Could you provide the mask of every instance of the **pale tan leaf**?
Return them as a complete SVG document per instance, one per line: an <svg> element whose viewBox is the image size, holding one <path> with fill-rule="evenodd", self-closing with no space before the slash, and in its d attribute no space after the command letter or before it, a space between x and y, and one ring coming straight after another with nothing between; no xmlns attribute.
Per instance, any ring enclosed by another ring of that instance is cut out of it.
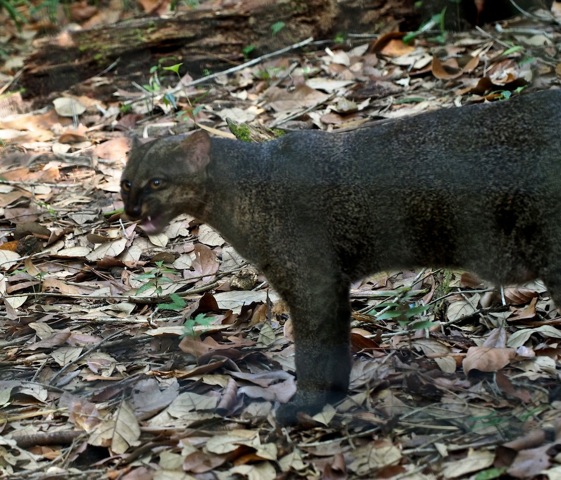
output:
<svg viewBox="0 0 561 480"><path fill-rule="evenodd" d="M224 415L232 411L236 405L238 401L237 390L237 384L235 380L231 378L228 379L226 387L222 391L221 397L216 409L219 414Z"/></svg>
<svg viewBox="0 0 561 480"><path fill-rule="evenodd" d="M206 450L211 453L218 454L226 454L238 449L241 444L257 448L260 444L259 432L256 430L249 430L237 429L222 435L215 435L208 440L206 444Z"/></svg>
<svg viewBox="0 0 561 480"><path fill-rule="evenodd" d="M171 379L167 382L159 382L152 378L139 380L135 385L131 393L130 403L136 415L141 419L149 418L167 407L178 397L179 391L179 385L176 379Z"/></svg>
<svg viewBox="0 0 561 480"><path fill-rule="evenodd" d="M473 369L476 369L483 372L494 372L499 370L509 364L511 360L515 358L516 354L515 350L510 348L470 347L463 362L463 369L466 374Z"/></svg>
<svg viewBox="0 0 561 480"><path fill-rule="evenodd" d="M18 393L21 395L26 395L36 399L40 402L45 402L49 395L49 390L40 384L26 383L19 389Z"/></svg>
<svg viewBox="0 0 561 480"><path fill-rule="evenodd" d="M198 238L200 242L206 245L211 246L219 246L224 245L225 241L220 234L207 225L204 224L199 227L199 231Z"/></svg>
<svg viewBox="0 0 561 480"><path fill-rule="evenodd" d="M116 138L112 138L94 147L93 150L94 155L100 158L114 160L119 161L123 161L123 165L126 157L126 154L130 149L129 141L127 137L123 136Z"/></svg>
<svg viewBox="0 0 561 480"><path fill-rule="evenodd" d="M119 454L125 453L130 447L138 445L141 431L136 418L131 408L127 402L123 402L120 407L115 416L115 428L111 443L111 448L114 453Z"/></svg>
<svg viewBox="0 0 561 480"><path fill-rule="evenodd" d="M30 350L35 350L41 348L51 348L60 346L65 344L71 334L68 328L60 331L56 331L50 336L46 338L27 347Z"/></svg>
<svg viewBox="0 0 561 480"><path fill-rule="evenodd" d="M106 257L113 258L117 257L119 255L124 251L127 241L125 238L121 238L121 239L103 244L98 247L86 256L87 261L97 261L102 259Z"/></svg>
<svg viewBox="0 0 561 480"><path fill-rule="evenodd" d="M316 414L312 417L315 421L327 426L331 423L331 421L335 416L337 412L331 404L327 404L323 407L322 411Z"/></svg>
<svg viewBox="0 0 561 480"><path fill-rule="evenodd" d="M349 471L361 476L366 476L385 467L396 464L402 459L401 450L392 444L387 440L381 440L379 441L372 441L365 445L354 450L352 459L348 464Z"/></svg>
<svg viewBox="0 0 561 480"><path fill-rule="evenodd" d="M190 269L192 265L192 259L189 255L185 254L178 256L178 258L172 263L173 267L179 270Z"/></svg>
<svg viewBox="0 0 561 480"><path fill-rule="evenodd" d="M203 410L214 410L218 402L218 397L210 395L200 395L192 392L188 392L180 395L175 399L168 409L169 414L178 418L187 412Z"/></svg>
<svg viewBox="0 0 561 480"><path fill-rule="evenodd" d="M48 277L43 280L42 285L42 291L51 291L55 290L61 293L69 295L79 295L84 294L88 292L75 285L71 285L57 278L53 277Z"/></svg>
<svg viewBox="0 0 561 480"><path fill-rule="evenodd" d="M30 276L36 277L44 273L40 270L34 265L33 260L30 256L24 260L25 269Z"/></svg>
<svg viewBox="0 0 561 480"><path fill-rule="evenodd" d="M63 366L70 364L76 361L82 353L83 349L79 347L72 347L68 346L59 348L51 353L51 356L58 365Z"/></svg>
<svg viewBox="0 0 561 480"><path fill-rule="evenodd" d="M415 339L412 344L416 348L421 349L425 355L429 358L436 358L444 356L450 354L450 348L446 345L441 342L431 339L424 339Z"/></svg>
<svg viewBox="0 0 561 480"><path fill-rule="evenodd" d="M258 347L267 347L271 345L275 342L276 338L275 332L269 323L263 323L260 330L257 343Z"/></svg>
<svg viewBox="0 0 561 480"><path fill-rule="evenodd" d="M21 385L21 383L17 381L4 381L0 383L0 407L6 406L10 401L13 388L19 388Z"/></svg>
<svg viewBox="0 0 561 480"><path fill-rule="evenodd" d="M71 398L69 403L67 404L69 419L78 427L87 432L92 432L95 427L101 423L102 419L102 415L99 411L94 403L89 401L84 398Z"/></svg>
<svg viewBox="0 0 561 480"><path fill-rule="evenodd" d="M82 105L79 101L73 98L65 97L60 97L53 100L54 107L58 115L65 117L72 117L80 115L86 111L86 107Z"/></svg>
<svg viewBox="0 0 561 480"><path fill-rule="evenodd" d="M444 466L443 474L445 478L456 478L461 477L470 473L479 471L492 466L495 457L494 453L488 450L479 450L469 449L467 456L458 460L446 463Z"/></svg>
<svg viewBox="0 0 561 480"><path fill-rule="evenodd" d="M185 328L182 326L164 326L149 330L145 333L150 336L172 335L183 336L185 333Z"/></svg>
<svg viewBox="0 0 561 480"><path fill-rule="evenodd" d="M446 373L452 374L456 371L457 365L456 360L452 357L443 357L439 358L434 358L434 360L437 364L439 366L440 370Z"/></svg>
<svg viewBox="0 0 561 480"><path fill-rule="evenodd" d="M240 475L245 478L249 480L273 480L277 478L277 474L275 468L272 463L268 462L261 462L254 464L248 464L236 466L230 469L229 472L233 474Z"/></svg>
<svg viewBox="0 0 561 480"><path fill-rule="evenodd" d="M263 290L257 291L239 291L219 292L214 295L220 309L231 310L238 313L243 305L247 305L254 302L266 302L268 297L272 303L277 302L280 298L278 294L271 290L267 291Z"/></svg>
<svg viewBox="0 0 561 480"><path fill-rule="evenodd" d="M304 471L307 467L307 462L305 462L304 457L302 451L295 447L290 453L279 459L279 465L283 472L287 472L291 470L296 472L300 471Z"/></svg>
<svg viewBox="0 0 561 480"><path fill-rule="evenodd" d="M467 300L462 299L451 303L446 312L446 316L449 321L453 322L458 320L464 317L472 315L477 311L476 307L479 302L479 296L477 294Z"/></svg>
<svg viewBox="0 0 561 480"><path fill-rule="evenodd" d="M342 80L337 80L325 78L313 78L306 81L306 85L311 88L315 90L322 90L329 93L339 90L355 82L350 81Z"/></svg>
<svg viewBox="0 0 561 480"><path fill-rule="evenodd" d="M490 348L506 348L506 330L503 328L494 328L484 342L482 346Z"/></svg>
<svg viewBox="0 0 561 480"><path fill-rule="evenodd" d="M92 252L91 248L80 246L72 247L62 249L58 251L56 255L62 257L73 258L77 258L86 257Z"/></svg>
<svg viewBox="0 0 561 480"><path fill-rule="evenodd" d="M39 338L44 339L51 337L55 331L47 323L41 322L31 322L28 326L35 331ZM65 332L70 333L70 329L66 329Z"/></svg>
<svg viewBox="0 0 561 480"><path fill-rule="evenodd" d="M265 387L263 387L256 385L249 385L238 388L238 394L243 394L251 398L262 399L283 403L287 403L296 392L296 383L293 376L283 372L278 373L282 373L283 380Z"/></svg>
<svg viewBox="0 0 561 480"><path fill-rule="evenodd" d="M4 302L8 304L11 308L16 309L17 309L24 305L28 298L28 296L22 296L5 296L4 298Z"/></svg>
<svg viewBox="0 0 561 480"><path fill-rule="evenodd" d="M148 237L151 243L156 246L162 248L166 246L169 242L169 238L163 233L159 233L161 234L153 235L148 235Z"/></svg>
<svg viewBox="0 0 561 480"><path fill-rule="evenodd" d="M349 54L343 50L339 50L333 51L327 47L326 49L327 57L324 57L323 61L324 60L342 65L349 66L351 65Z"/></svg>
<svg viewBox="0 0 561 480"><path fill-rule="evenodd" d="M86 363L90 370L95 373L104 377L111 377L117 366L116 360L110 355L106 353L102 352L94 352L89 354L86 360Z"/></svg>
<svg viewBox="0 0 561 480"><path fill-rule="evenodd" d="M0 270L7 270L16 265L17 261L21 257L18 253L8 250L0 250Z"/></svg>
<svg viewBox="0 0 561 480"><path fill-rule="evenodd" d="M512 334L508 341L508 346L514 348L520 347L525 344L528 339L533 335L539 333L546 337L557 338L561 338L561 330L549 325L541 325L541 326L529 329L522 329Z"/></svg>

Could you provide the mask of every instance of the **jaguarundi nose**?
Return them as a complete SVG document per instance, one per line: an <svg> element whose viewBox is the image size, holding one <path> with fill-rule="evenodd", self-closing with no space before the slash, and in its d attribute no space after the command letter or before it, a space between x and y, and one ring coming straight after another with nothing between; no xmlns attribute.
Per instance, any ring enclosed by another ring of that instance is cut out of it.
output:
<svg viewBox="0 0 561 480"><path fill-rule="evenodd" d="M126 215L132 219L134 219L139 218L141 213L141 206L139 205L135 205L133 206L127 206L125 209Z"/></svg>

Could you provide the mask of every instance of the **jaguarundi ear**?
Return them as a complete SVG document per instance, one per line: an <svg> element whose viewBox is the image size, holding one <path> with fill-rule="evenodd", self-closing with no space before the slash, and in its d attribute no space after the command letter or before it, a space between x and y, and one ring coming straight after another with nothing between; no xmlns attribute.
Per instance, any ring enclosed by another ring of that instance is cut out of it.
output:
<svg viewBox="0 0 561 480"><path fill-rule="evenodd" d="M130 151L139 147L143 144L142 143L138 137L137 135L132 135L132 136L128 138L129 150Z"/></svg>
<svg viewBox="0 0 561 480"><path fill-rule="evenodd" d="M188 153L187 158L191 166L197 171L204 169L210 161L211 139L207 132L203 130L198 130L184 139L181 143L182 147L181 150Z"/></svg>

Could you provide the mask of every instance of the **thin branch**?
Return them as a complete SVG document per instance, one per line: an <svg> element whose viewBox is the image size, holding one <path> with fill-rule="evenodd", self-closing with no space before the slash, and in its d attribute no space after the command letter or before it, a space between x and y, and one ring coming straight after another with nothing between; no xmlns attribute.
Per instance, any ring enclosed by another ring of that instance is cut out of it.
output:
<svg viewBox="0 0 561 480"><path fill-rule="evenodd" d="M284 48L261 56L239 65L198 79L185 84L181 84L165 92L165 94L175 93L189 87L201 84L213 79L239 71L257 64L269 59L286 53L312 43L313 39L314 38L310 37L307 39ZM129 105L146 100L153 97L153 93L148 94L139 98L125 102L124 105Z"/></svg>
<svg viewBox="0 0 561 480"><path fill-rule="evenodd" d="M78 183L66 184L46 182L29 182L15 181L0 179L0 184L10 185L18 187L35 186L41 186L56 187L63 188L84 186Z"/></svg>

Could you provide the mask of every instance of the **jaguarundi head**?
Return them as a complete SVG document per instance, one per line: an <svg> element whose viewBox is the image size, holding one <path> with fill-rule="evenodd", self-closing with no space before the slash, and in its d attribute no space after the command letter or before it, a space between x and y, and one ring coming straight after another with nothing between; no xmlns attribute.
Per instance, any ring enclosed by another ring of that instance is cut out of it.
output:
<svg viewBox="0 0 561 480"><path fill-rule="evenodd" d="M129 159L121 179L121 192L126 216L133 221L139 221L139 225L147 234L154 235L160 233L172 219L183 213L190 213L195 216L201 215L200 207L204 204L204 180L206 176L206 167L210 160L210 138L206 132L198 131L190 135L181 135L154 140L142 145L137 138L133 139Z"/></svg>

